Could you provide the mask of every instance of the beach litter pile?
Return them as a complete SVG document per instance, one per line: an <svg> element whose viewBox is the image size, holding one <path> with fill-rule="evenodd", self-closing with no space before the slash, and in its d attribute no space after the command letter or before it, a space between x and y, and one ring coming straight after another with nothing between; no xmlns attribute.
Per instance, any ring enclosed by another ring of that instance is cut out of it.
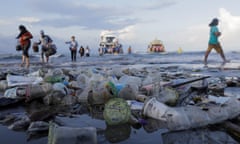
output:
<svg viewBox="0 0 240 144"><path fill-rule="evenodd" d="M63 68L46 68L44 67L31 73L2 71L1 74L0 89L3 94L0 98L0 109L6 109L11 106L23 106L27 111L23 113L1 113L0 118L0 123L8 126L9 129L19 131L26 131L29 135L37 138L43 136L48 137L48 144L52 144L97 143L101 143L102 135L108 142L113 143L120 142L128 139L131 132L130 126L136 129L143 128L150 133L164 128L166 131L162 136L164 143L174 143L171 139L175 138L175 143L180 142L190 141L194 143L210 143L214 141L220 143L224 140L233 143L240 138L240 128L238 125L239 121L240 107L239 95L227 95L224 90L229 87L234 87L239 88L240 84L240 78L236 77L214 77L206 75L197 74L187 71L183 71L179 72L177 67L112 68L83 68L79 69ZM102 127L96 126L92 123L81 122L81 117L85 114L89 115L94 119L98 119L102 122ZM213 132L208 129L209 126L222 131L220 132ZM203 136L208 138L204 140L198 137L199 133ZM70 121L75 119L75 123Z"/></svg>

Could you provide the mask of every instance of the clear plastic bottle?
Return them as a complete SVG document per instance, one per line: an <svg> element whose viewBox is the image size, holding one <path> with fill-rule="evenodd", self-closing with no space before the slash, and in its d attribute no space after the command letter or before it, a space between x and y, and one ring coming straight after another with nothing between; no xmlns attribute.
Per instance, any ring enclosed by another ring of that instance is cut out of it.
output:
<svg viewBox="0 0 240 144"><path fill-rule="evenodd" d="M160 73L156 73L153 77L153 81L152 79L153 85L153 96L158 97L160 96L161 88L162 90L161 83L161 74Z"/></svg>

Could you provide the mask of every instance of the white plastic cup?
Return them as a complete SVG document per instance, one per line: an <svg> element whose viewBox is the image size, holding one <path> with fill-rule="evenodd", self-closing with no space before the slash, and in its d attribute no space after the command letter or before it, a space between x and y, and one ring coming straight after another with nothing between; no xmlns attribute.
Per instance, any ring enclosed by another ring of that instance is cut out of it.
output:
<svg viewBox="0 0 240 144"><path fill-rule="evenodd" d="M168 110L168 106L167 106L164 104L160 102L154 97L150 99L145 102L143 109L143 115L156 119L164 121L166 121L166 117L164 116L167 110Z"/></svg>

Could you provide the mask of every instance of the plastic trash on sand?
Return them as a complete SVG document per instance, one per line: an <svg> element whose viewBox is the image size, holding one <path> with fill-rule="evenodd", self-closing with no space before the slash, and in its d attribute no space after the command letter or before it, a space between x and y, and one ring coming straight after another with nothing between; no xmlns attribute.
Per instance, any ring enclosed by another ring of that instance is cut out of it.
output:
<svg viewBox="0 0 240 144"><path fill-rule="evenodd" d="M132 87L136 90L134 91L138 91L140 86L141 86L142 82L141 78L133 76L129 76L125 75L123 76L119 79L119 83L127 85L126 84L133 86Z"/></svg>
<svg viewBox="0 0 240 144"><path fill-rule="evenodd" d="M66 86L62 83L57 83L53 84L53 90L55 91L59 91L63 96L64 94L64 96L68 94L68 90Z"/></svg>
<svg viewBox="0 0 240 144"><path fill-rule="evenodd" d="M29 100L30 100L43 97L52 90L52 85L48 83L42 83L44 84L39 85L41 84L31 85L27 85L23 86L15 87L8 89L4 92L4 97L18 99L25 99L25 98Z"/></svg>
<svg viewBox="0 0 240 144"><path fill-rule="evenodd" d="M44 79L45 82L48 82L53 84L54 83L63 82L64 81L64 77L62 76L58 76L60 75L56 76L46 76Z"/></svg>
<svg viewBox="0 0 240 144"><path fill-rule="evenodd" d="M182 107L169 107L158 101L154 98L150 99L145 103L143 113L146 116L160 120L166 121L167 127L170 131L182 130L200 127L207 126L205 125L219 123L228 119L231 119L235 117L240 114L240 101L233 97L232 96L229 100L225 101L224 105L220 105L218 104L214 105L210 105L208 106L208 110L203 110L201 107L197 106L192 106L190 105Z"/></svg>
<svg viewBox="0 0 240 144"><path fill-rule="evenodd" d="M36 71L31 73L27 74L28 77L43 77L44 76L44 72L43 69L40 69Z"/></svg>
<svg viewBox="0 0 240 144"><path fill-rule="evenodd" d="M114 97L117 97L118 93L117 89L114 84L115 83L113 83L110 81L106 83L105 86L107 88L109 92L113 94Z"/></svg>
<svg viewBox="0 0 240 144"><path fill-rule="evenodd" d="M164 121L166 121L166 117L164 115L168 109L168 106L160 102L155 98L157 97L153 97L152 99L147 100L144 104L143 114L146 116L150 116L149 117Z"/></svg>
<svg viewBox="0 0 240 144"><path fill-rule="evenodd" d="M4 97L9 98L16 99L18 97L17 94L17 89L19 88L15 87L13 88L7 89L4 93Z"/></svg>
<svg viewBox="0 0 240 144"><path fill-rule="evenodd" d="M139 102L135 100L127 100L128 105L129 105L131 110L142 110L144 105L144 103L143 102Z"/></svg>
<svg viewBox="0 0 240 144"><path fill-rule="evenodd" d="M50 93L46 94L46 96L44 98L44 103L48 105L65 105L69 104L70 101L71 103L71 99L67 99L69 98L67 97L71 95L68 95L69 91L67 87L62 83L54 83L52 87L52 91Z"/></svg>
<svg viewBox="0 0 240 144"><path fill-rule="evenodd" d="M115 82L115 86L117 90L117 94L118 93L123 89L125 85L123 84L118 83L116 84Z"/></svg>
<svg viewBox="0 0 240 144"><path fill-rule="evenodd" d="M43 81L44 80L40 77L23 76L13 75L8 74L7 77L8 86L10 87L22 85L35 84L37 84Z"/></svg>
<svg viewBox="0 0 240 144"><path fill-rule="evenodd" d="M127 84L119 91L118 96L118 97L122 98L126 100L135 100L137 96L137 91L131 86L133 85L129 85Z"/></svg>
<svg viewBox="0 0 240 144"><path fill-rule="evenodd" d="M77 89L76 94L78 101L78 102L83 103L88 103L88 97L90 89L91 88L87 87L82 90L78 90Z"/></svg>
<svg viewBox="0 0 240 144"><path fill-rule="evenodd" d="M210 95L208 97L209 101L214 102L218 104L221 104L222 105L226 103L230 98L231 97L218 97Z"/></svg>
<svg viewBox="0 0 240 144"><path fill-rule="evenodd" d="M129 105L128 107L128 103L124 100L120 98L111 98L105 105L105 106L103 114L105 120L108 125L113 125L122 124L128 122L129 119L131 115L131 111Z"/></svg>
<svg viewBox="0 0 240 144"><path fill-rule="evenodd" d="M5 80L1 80L0 83L0 91L3 91L7 89L8 87L7 81Z"/></svg>
<svg viewBox="0 0 240 144"><path fill-rule="evenodd" d="M102 104L106 103L109 99L116 97L117 97L117 90L114 84L111 82L101 81L103 82L97 81L92 81L91 87L90 90L92 93L93 94L89 95L88 99L91 104Z"/></svg>
<svg viewBox="0 0 240 144"><path fill-rule="evenodd" d="M172 106L176 105L179 95L178 95L177 91L171 88L165 87L166 88L162 88L162 89L158 96L157 95L157 100L166 104Z"/></svg>

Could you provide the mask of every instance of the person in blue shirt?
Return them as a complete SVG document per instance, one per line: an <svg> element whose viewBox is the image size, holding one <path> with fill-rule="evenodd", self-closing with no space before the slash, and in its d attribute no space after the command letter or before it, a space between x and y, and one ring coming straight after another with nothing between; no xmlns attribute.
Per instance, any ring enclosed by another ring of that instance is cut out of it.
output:
<svg viewBox="0 0 240 144"><path fill-rule="evenodd" d="M221 32L219 31L217 25L218 27L219 20L216 18L214 18L209 25L210 29L210 35L208 45L208 47L205 53L204 62L205 65L207 65L207 62L208 56L213 48L218 53L219 53L222 58L224 63L228 62L228 60L226 60L223 50L219 41L218 42L218 37L221 36Z"/></svg>

